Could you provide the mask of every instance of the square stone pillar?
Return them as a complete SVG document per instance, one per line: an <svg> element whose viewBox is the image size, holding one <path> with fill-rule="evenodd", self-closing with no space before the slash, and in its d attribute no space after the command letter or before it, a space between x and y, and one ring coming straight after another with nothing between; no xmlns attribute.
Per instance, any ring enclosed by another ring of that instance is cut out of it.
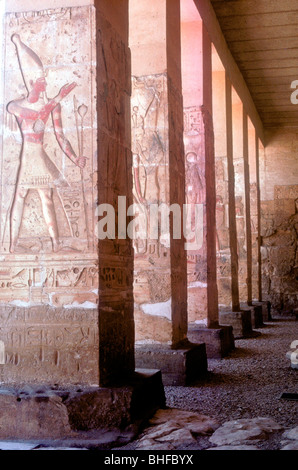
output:
<svg viewBox="0 0 298 470"><path fill-rule="evenodd" d="M227 352L234 348L234 341L232 335L232 329L226 329L225 334L218 329L218 297L216 263L216 252L218 236L216 228L216 199L214 137L212 97L212 53L211 42L207 31L199 16L191 22L182 22L182 58L184 109L184 134L186 177L186 199L191 209L195 212L192 206L201 207L201 218L191 225L200 228L202 236L188 242L188 297L189 331L188 337L192 341L205 341L208 357L223 357ZM208 328L203 328L204 322ZM227 336L230 340L226 341Z"/></svg>
<svg viewBox="0 0 298 470"><path fill-rule="evenodd" d="M147 223L147 232L143 238L137 234L134 241L135 257L134 267L135 271L134 291L136 334L136 341L149 340L174 345L186 339L187 330L186 285L186 256L182 233L176 240L173 235L173 225L178 222L174 215L171 225L166 227L154 220L154 209L159 208L159 218L163 209L168 209L173 203L180 207L179 223L181 221L184 198L184 176L182 131L183 123L181 85L179 23L179 2L175 0L170 6L166 0L149 2L133 0L130 6L130 45L132 57L132 101L131 105L134 190L134 201L144 213L144 217Z"/></svg>
<svg viewBox="0 0 298 470"><path fill-rule="evenodd" d="M239 260L240 254L239 250L238 231L243 234L242 226L239 227L239 221L236 217L236 197L235 178L234 155L236 154L235 145L235 132L233 124L233 113L232 84L226 75L226 112L227 146L228 188L229 186L229 231L231 262L231 282L232 304L230 309L229 306L221 306L219 316L219 321L220 325L232 325L235 338L251 336L252 328L251 313L240 310L239 282ZM240 124L243 124L242 119Z"/></svg>
<svg viewBox="0 0 298 470"><path fill-rule="evenodd" d="M91 384L100 382L99 353L98 293L99 281L97 242L94 231L96 206L98 199L96 182L98 168L97 141L97 115L96 102L93 98L96 88L96 46L95 11L93 6L73 7L60 7L56 9L28 10L25 2L18 2L18 11L10 10L8 1L4 33L4 91L3 96L4 112L2 124L1 186L6 188L6 197L1 200L1 244L2 274L0 300L1 338L5 346L6 363L1 369L1 381L8 383L53 383L68 385L74 383ZM32 88L38 78L45 81L37 95L37 102ZM66 89L63 99L59 94L62 86L76 83L75 89ZM80 33L87 37L83 42L80 38ZM82 169L78 166L81 157Z"/></svg>
<svg viewBox="0 0 298 470"><path fill-rule="evenodd" d="M252 291L252 263L253 259L252 244L251 204L250 193L249 141L248 126L248 117L245 111L244 107L235 90L233 90L233 121L234 143L235 188L236 200L237 240L238 238L239 272L239 292L241 304L241 308L248 306L248 311L252 312L252 328L256 328L262 323L259 317L259 306L252 307L252 302L253 298Z"/></svg>
<svg viewBox="0 0 298 470"><path fill-rule="evenodd" d="M1 350L0 381L6 388L1 395L0 407L11 411L12 422L9 433L20 419L18 437L37 437L41 427L44 435L68 435L76 426L69 421L79 419L79 427L87 429L120 424L125 419L129 425L131 403L139 401L134 386L140 391L143 386L135 373L134 354L133 287L133 253L130 239L120 240L116 237L102 236L101 217L108 208L115 212L118 196L125 197L129 205L132 201L132 176L130 118L130 55L128 47L128 4L127 0L70 1L40 2L22 1L6 1L4 33L4 83L2 100L4 112L1 118L1 150L0 253L1 259L0 286L0 332ZM114 392L100 387L118 383L132 386ZM93 400L92 416L82 413L84 401ZM5 436L7 423L2 415L0 424L1 436ZM63 429L56 430L52 420L47 421L50 415L59 421ZM36 394L42 385L43 398L39 401ZM82 406L71 416L78 400ZM119 408L115 415L115 403L120 397ZM116 210L115 221L120 218ZM107 413L102 413L103 403Z"/></svg>
<svg viewBox="0 0 298 470"><path fill-rule="evenodd" d="M216 238L217 260L217 278L219 302L219 307L232 307L232 275L231 264L232 260L231 253L230 240L229 205L231 196L229 193L229 169L227 153L227 123L226 90L226 73L215 50L213 50L213 71L212 75L213 85L213 107L214 125L215 147L216 181L216 226L217 234Z"/></svg>
<svg viewBox="0 0 298 470"><path fill-rule="evenodd" d="M257 165L256 146L257 142L255 129L250 119L248 122L248 141L249 155L248 162L249 160L250 190L250 203L251 225L252 247L252 299L257 301L259 297L258 286L259 288L258 275L259 271L258 266L259 259L258 254L258 225L259 221L258 212L258 197L257 174Z"/></svg>
<svg viewBox="0 0 298 470"><path fill-rule="evenodd" d="M207 325L210 327L218 325L218 299L216 279L216 226L215 207L216 203L215 178L214 139L212 111L212 77L211 54L211 42L208 34L200 18L193 22L182 23L182 57L184 112L184 137L186 168L186 200L189 205L196 205L202 209L202 215L197 224L201 230L201 238L197 238L192 249L193 240L189 240L187 253L188 259L188 305L189 321L191 322L207 319Z"/></svg>
<svg viewBox="0 0 298 470"><path fill-rule="evenodd" d="M261 198L260 175L260 147L261 143L254 129L253 135L251 138L252 158L250 168L252 168L252 177L253 181L251 187L252 214L253 246L253 271L252 269L253 281L252 285L253 291L253 305L257 305L261 304L263 313L263 321L265 322L272 321L271 310L271 305L269 301L263 301L262 288L262 262L261 247L262 243L261 224Z"/></svg>
<svg viewBox="0 0 298 470"><path fill-rule="evenodd" d="M183 109L181 83L180 4L179 0L131 0L130 5L130 45L132 57L132 100L131 104L132 130L133 168L134 183L133 190L135 209L144 222L145 229L142 235L139 226L135 233L134 242L135 257L134 266L135 275L134 288L135 318L137 347L136 352L137 364L149 364L146 358L148 354L144 344L157 344L157 349L179 348L187 339L187 297L186 256L183 231L183 206L185 202L185 178L183 136ZM164 377L170 377L171 364L167 370L167 353L161 354L150 346L152 362L155 351L158 356L156 364L160 364ZM173 359L184 362L176 353ZM169 219L169 210L173 212ZM179 383L174 378L172 383Z"/></svg>

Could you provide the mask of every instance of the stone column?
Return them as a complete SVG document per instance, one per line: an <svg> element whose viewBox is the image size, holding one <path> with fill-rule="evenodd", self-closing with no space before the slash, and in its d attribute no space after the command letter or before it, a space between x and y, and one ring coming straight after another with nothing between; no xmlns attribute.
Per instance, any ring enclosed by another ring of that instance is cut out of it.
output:
<svg viewBox="0 0 298 470"><path fill-rule="evenodd" d="M180 348L187 338L187 309L186 254L182 229L183 205L185 201L185 180L183 137L183 111L181 87L180 4L178 0L155 0L151 2L144 0L132 0L130 4L130 45L132 56L132 102L131 106L134 191L135 209L144 222L145 230L144 237L139 230L134 239L135 261L134 267L135 271L134 292L136 335L137 344L136 355L137 364L144 364L148 366L153 363L162 368L164 379L176 381L174 377L179 371L179 357L184 361L185 352L173 356L169 349ZM167 228L168 209L173 210L170 223ZM157 351L155 357L152 351L152 344L156 345ZM143 346L150 342L150 351Z"/></svg>
<svg viewBox="0 0 298 470"><path fill-rule="evenodd" d="M249 164L250 192L250 202L251 224L252 246L252 300L258 300L258 192L257 187L256 148L256 134L255 129L253 125L249 119L248 126L248 138L249 156L248 160Z"/></svg>
<svg viewBox="0 0 298 470"><path fill-rule="evenodd" d="M250 121L249 132L249 165L250 169L251 211L252 246L252 291L253 305L262 306L262 321L268 321L272 320L270 308L270 302L263 301L262 296L262 280L261 267L262 263L261 256L261 220L260 187L259 149L260 141L252 124Z"/></svg>
<svg viewBox="0 0 298 470"><path fill-rule="evenodd" d="M234 154L233 135L232 112L232 89L231 82L226 75L225 89L226 91L226 111L227 145L228 175L229 197L229 232L230 240L231 262L231 280L232 302L232 311L236 312L240 310L239 290L239 269L237 231L236 213L235 190L235 174L233 154Z"/></svg>
<svg viewBox="0 0 298 470"><path fill-rule="evenodd" d="M216 200L214 139L212 99L212 53L211 42L207 31L199 16L196 21L182 23L182 77L185 121L184 128L185 161L186 167L186 199L191 208L196 205L202 208L202 216L195 224L201 228L201 239L196 239L196 244L188 244L188 290L189 338L193 341L205 341L208 357L222 356L225 342L224 333L218 326L218 298L216 264L217 233L216 228ZM201 328L205 324L207 328Z"/></svg>
<svg viewBox="0 0 298 470"><path fill-rule="evenodd" d="M133 253L130 240L110 239L102 235L101 225L103 206L109 204L112 211L116 208L118 195L126 197L128 205L132 200L130 106L130 56L128 46L128 1L119 2L104 0L94 2L64 1L43 2L42 9L37 10L35 1L7 1L7 12L5 17L4 112L2 123L1 186L7 196L1 199L0 251L1 255L0 336L4 349L5 364L0 366L1 383L11 388L0 396L6 402L0 406L10 412L9 399L13 402L12 426L16 426L16 437L67 436L70 431L69 423L75 419L85 429L102 427L107 424L117 426L123 420L132 418L129 409L133 399L133 387L128 386L117 393L102 387L114 384L129 384L136 379L134 357L133 284ZM85 399L92 404L92 417L82 414ZM1 437L6 435L8 421L1 414ZM40 411L36 388L45 395L44 406ZM56 430L52 418L60 422ZM13 385L17 391L10 397ZM17 407L15 394L20 394ZM62 405L61 389L65 399Z"/></svg>
<svg viewBox="0 0 298 470"><path fill-rule="evenodd" d="M241 302L246 302L248 297L247 281L248 277L247 254L247 235L246 226L247 222L246 213L246 202L245 179L245 163L244 155L247 151L247 136L244 127L244 112L243 105L234 89L232 91L232 111L233 133L233 158L235 173L235 190L236 214L238 250L239 270L239 294Z"/></svg>
<svg viewBox="0 0 298 470"><path fill-rule="evenodd" d="M219 307L232 307L232 298L231 259L231 255L229 225L229 180L227 150L227 137L226 92L226 74L224 70L218 70L218 66L214 65L215 70L213 70L212 78L213 82L213 108L214 126L215 148L216 180L216 224L217 234L216 238L217 258L217 278L219 301ZM215 50L212 56L216 56Z"/></svg>
<svg viewBox="0 0 298 470"><path fill-rule="evenodd" d="M250 200L249 169L249 163L248 158L249 154L248 139L248 118L242 103L234 88L232 90L232 121L233 143L233 162L235 174L235 202L237 237L237 250L239 267L238 270L239 290L240 308L240 317L242 323L243 315L251 314L251 323L252 327L259 327L262 323L261 319L263 314L258 306L252 307L252 250L251 227ZM250 326L248 326L247 334L251 334L250 330Z"/></svg>
<svg viewBox="0 0 298 470"><path fill-rule="evenodd" d="M245 111L243 111L243 149L244 171L245 208L246 230L246 262L247 270L246 268L247 299L243 306L244 308L248 307L251 312L252 324L252 328L259 328L263 326L263 319L262 306L260 305L253 304L253 252L252 229L251 199L250 171L249 152L249 126L248 117Z"/></svg>
<svg viewBox="0 0 298 470"><path fill-rule="evenodd" d="M184 113L185 118L184 131L184 140L186 160L186 199L189 204L196 204L202 207L202 217L196 222L201 225L202 232L201 243L193 249L189 242L188 257L188 309L190 322L207 319L207 325L211 327L218 325L218 310L216 276L216 234L215 211L215 175L214 142L212 111L212 78L211 55L211 42L202 21L199 20L195 22L182 24L182 58Z"/></svg>
<svg viewBox="0 0 298 470"><path fill-rule="evenodd" d="M242 311L240 307L239 282L239 248L238 235L239 225L236 218L236 197L235 178L234 155L236 154L235 147L235 132L233 124L232 84L226 75L225 85L226 107L227 150L227 156L229 204L229 238L231 258L231 285L232 309L226 306L221 307L219 315L219 320L221 325L231 325L233 329L234 338L245 337L251 335L252 330L251 315L251 311ZM244 144L241 141L241 146ZM240 122L242 125L242 118Z"/></svg>

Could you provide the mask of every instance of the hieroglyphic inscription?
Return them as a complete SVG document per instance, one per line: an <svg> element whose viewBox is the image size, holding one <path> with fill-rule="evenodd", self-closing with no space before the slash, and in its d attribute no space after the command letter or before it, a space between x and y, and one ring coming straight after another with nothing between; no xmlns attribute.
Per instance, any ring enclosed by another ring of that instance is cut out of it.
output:
<svg viewBox="0 0 298 470"><path fill-rule="evenodd" d="M168 115L167 104L167 79L164 74L142 77L133 77L132 84L132 102L131 107L133 166L133 189L134 201L141 208L143 220L146 220L145 226L149 235L151 229L150 225L149 210L150 204L160 204L169 202L169 187L165 182L167 178L167 149L168 145L167 138L167 119ZM149 256L155 258L166 259L168 240L162 240L159 226L159 235L157 240L148 237L136 238L134 245L136 256Z"/></svg>
<svg viewBox="0 0 298 470"><path fill-rule="evenodd" d="M94 66L94 9L90 7L63 8L7 14L5 28L5 76L3 101L6 107L3 117L1 168L0 249L4 268L0 274L1 301L5 302L14 300L50 303L53 289L77 287L81 302L86 291L86 301L92 301L87 289L97 288L98 272L95 262L94 209L97 198L95 182L96 166L96 115L93 91L95 81ZM51 33L55 26L55 42ZM86 38L83 42L81 34Z"/></svg>
<svg viewBox="0 0 298 470"><path fill-rule="evenodd" d="M47 307L24 308L2 307L0 311L0 340L5 347L4 358L5 369L3 369L3 379L7 381L19 381L22 376L22 370L26 369L26 383L39 382L50 383L53 376L59 372L61 384L67 384L72 373L72 380L83 383L97 381L98 329L98 315L97 310L79 310L55 309Z"/></svg>

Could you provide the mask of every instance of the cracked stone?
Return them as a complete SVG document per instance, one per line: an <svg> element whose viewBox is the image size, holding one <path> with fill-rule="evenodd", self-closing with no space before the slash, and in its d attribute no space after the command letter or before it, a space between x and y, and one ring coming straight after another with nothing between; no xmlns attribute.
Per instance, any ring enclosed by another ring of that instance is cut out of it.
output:
<svg viewBox="0 0 298 470"><path fill-rule="evenodd" d="M296 441L294 441L288 444L280 450L298 450L298 440Z"/></svg>
<svg viewBox="0 0 298 470"><path fill-rule="evenodd" d="M207 416L192 412L188 412L183 410L175 409L170 409L168 410L158 410L154 417L150 421L150 425L158 425L166 423L170 423L177 428L182 427L188 429L191 433L199 435L204 435L212 433L219 427L219 425L216 420Z"/></svg>
<svg viewBox="0 0 298 470"><path fill-rule="evenodd" d="M283 428L270 418L256 418L252 419L241 419L224 423L224 425L217 429L210 439L210 442L219 446L230 445L238 445L249 443L257 443L258 441L268 439L270 433L281 430Z"/></svg>
<svg viewBox="0 0 298 470"><path fill-rule="evenodd" d="M294 440L298 441L298 426L290 430L285 431L283 435L283 437L287 439Z"/></svg>

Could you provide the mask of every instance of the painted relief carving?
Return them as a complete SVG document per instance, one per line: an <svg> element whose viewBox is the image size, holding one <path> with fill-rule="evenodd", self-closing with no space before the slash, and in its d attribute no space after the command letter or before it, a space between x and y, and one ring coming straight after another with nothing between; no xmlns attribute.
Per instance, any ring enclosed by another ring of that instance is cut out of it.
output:
<svg viewBox="0 0 298 470"><path fill-rule="evenodd" d="M97 200L96 125L95 103L92 92L95 81L93 73L94 62L93 10L89 6L7 14L5 28L5 69L3 102L6 106L1 120L2 128L0 219L0 252L5 268L0 273L1 302L13 302L39 303L55 306L66 304L90 302L95 307L97 302L98 271L94 231L94 209ZM75 287L77 291L69 295L68 287ZM89 39L83 42L78 31ZM53 26L56 32L54 42L52 31Z"/></svg>
<svg viewBox="0 0 298 470"><path fill-rule="evenodd" d="M70 143L66 138L63 131L60 102L75 88L75 83L64 85L57 96L52 99L46 98L46 84L45 74L42 63L36 53L22 42L19 34L14 34L11 39L15 45L22 74L28 93L28 97L15 100L9 103L7 107L8 112L15 116L22 135L22 146L16 186L10 217L10 252L12 253L16 250L26 197L30 189L36 189L39 194L42 206L43 215L51 238L54 252L59 251L62 247L59 241L59 234L53 198L53 187L68 184L46 152L43 145L45 128L48 118L52 115L55 134L58 142L63 151L73 163L83 169L86 163L86 158L82 156L77 157Z"/></svg>
<svg viewBox="0 0 298 470"><path fill-rule="evenodd" d="M167 202L168 194L161 190L161 182L166 175L165 152L166 152L165 123L167 118L165 105L166 89L166 78L162 75L133 79L132 102L132 139L133 161L134 202L138 204L143 216L146 221L146 227L149 234L150 232L149 205ZM163 240L160 238L157 240L137 239L133 242L136 255L141 255L148 254L154 257L161 257L166 255L167 240Z"/></svg>
<svg viewBox="0 0 298 470"><path fill-rule="evenodd" d="M206 153L205 144L205 132L204 113L201 107L184 108L184 133L185 155L186 187L186 202L190 204L205 204L206 198L205 167L205 157ZM188 283L205 283L206 277L206 270L200 266L204 258L205 244L195 253L188 252L187 258L188 274ZM192 213L191 220L192 230L195 223L195 214ZM205 227L202 228L205 232Z"/></svg>

